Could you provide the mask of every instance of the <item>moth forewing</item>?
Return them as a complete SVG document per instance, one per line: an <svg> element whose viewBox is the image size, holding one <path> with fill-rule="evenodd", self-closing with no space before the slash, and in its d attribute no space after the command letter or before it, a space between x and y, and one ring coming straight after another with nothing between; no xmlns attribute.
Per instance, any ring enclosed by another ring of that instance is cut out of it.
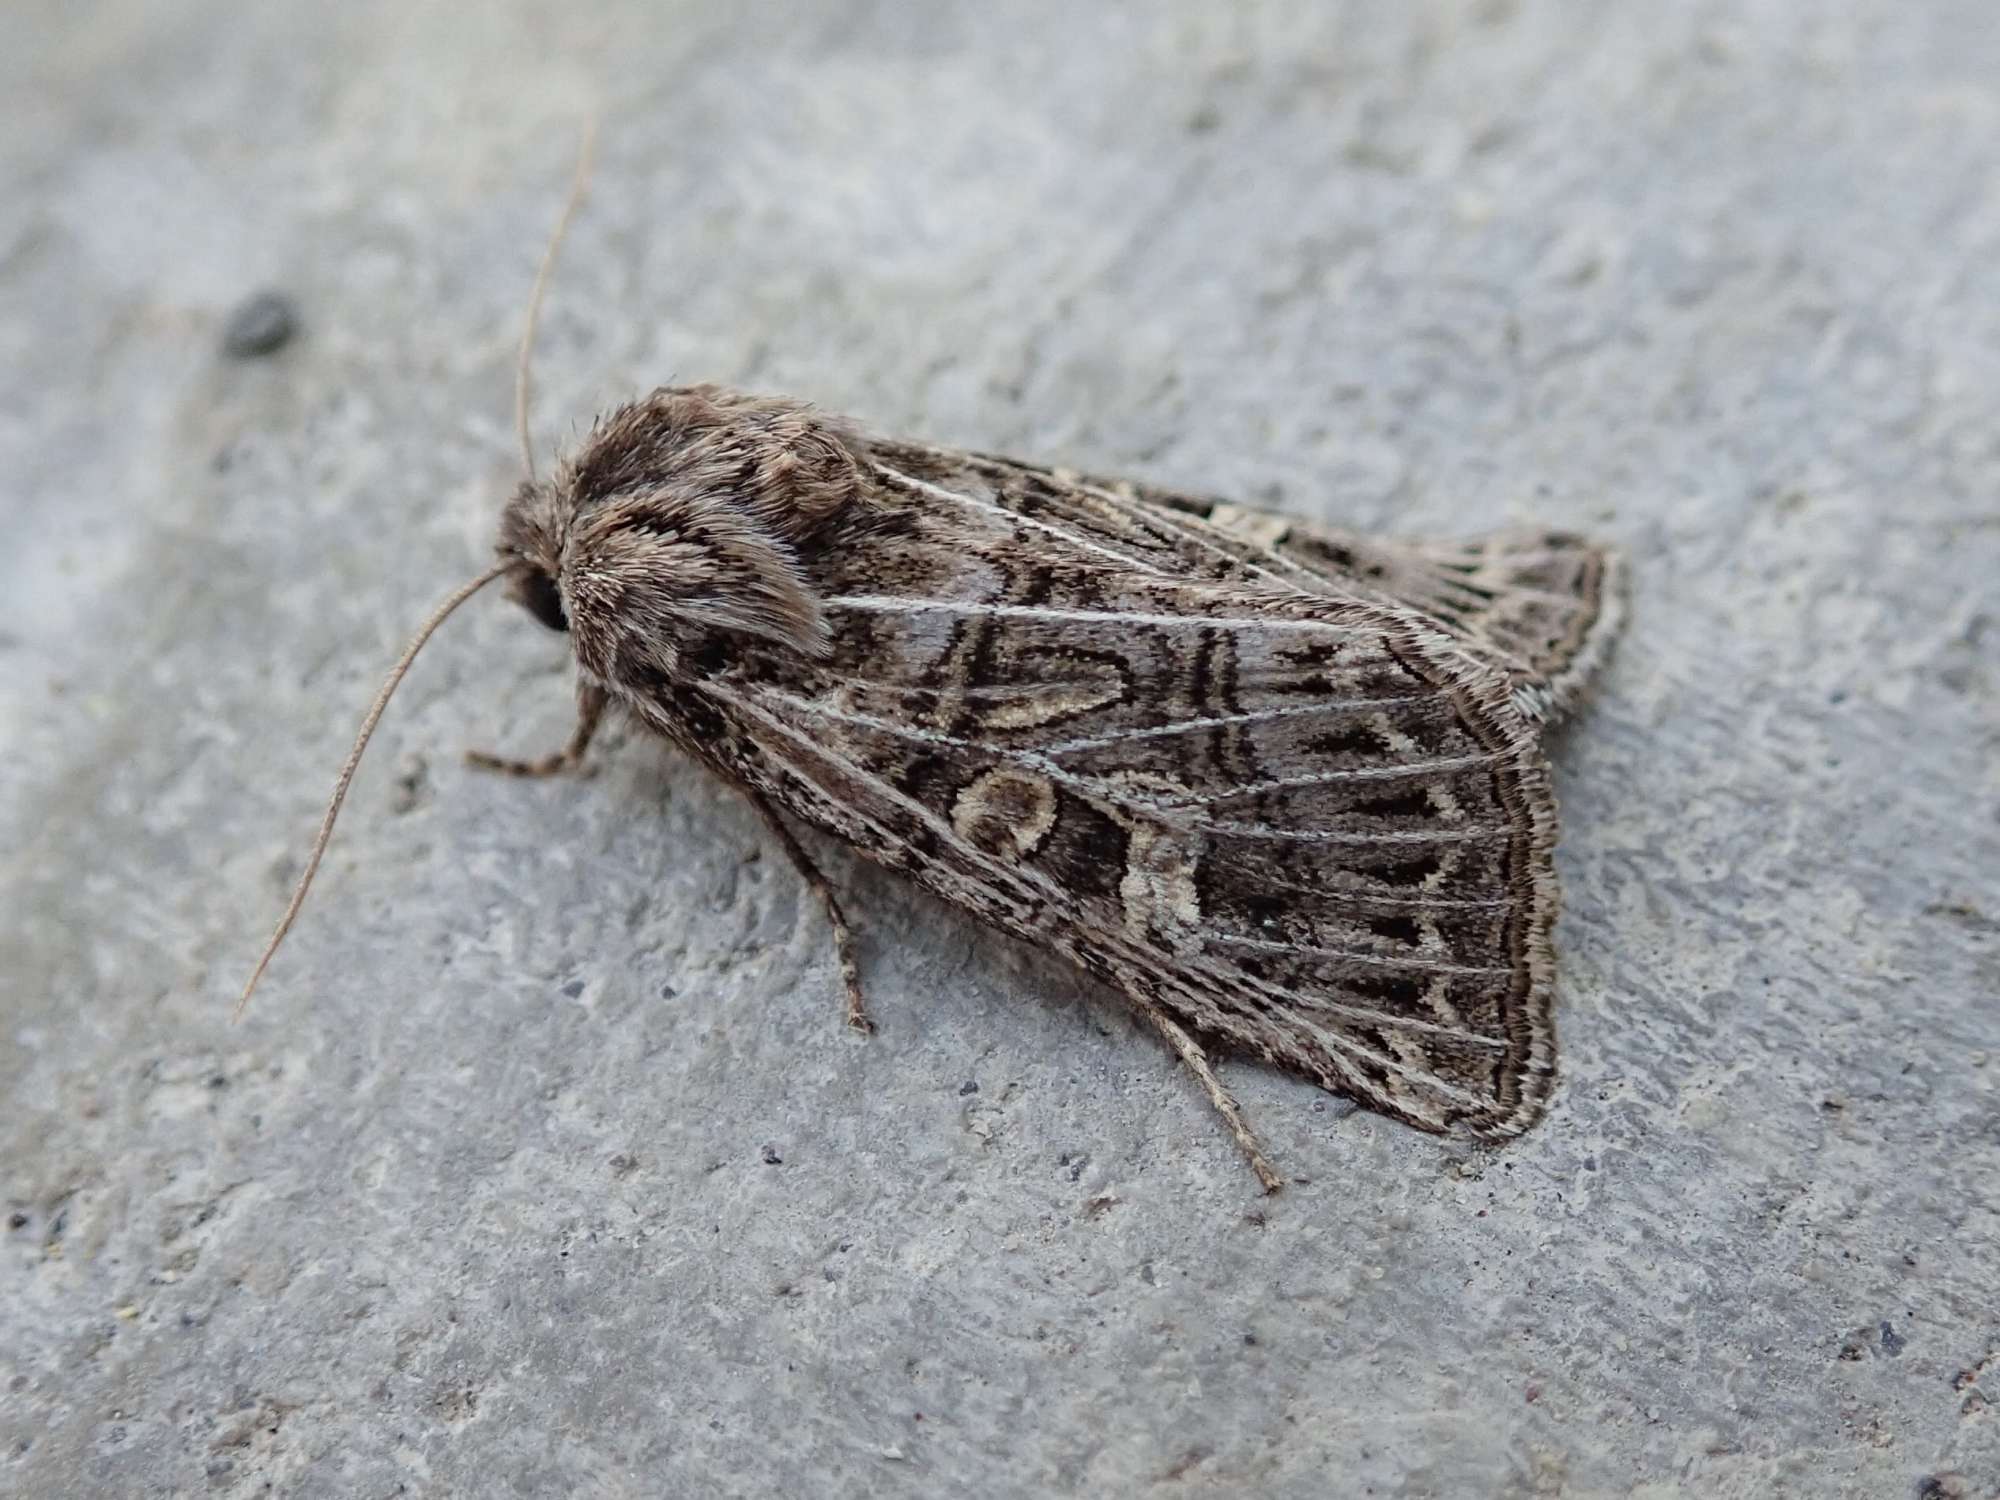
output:
<svg viewBox="0 0 2000 1500"><path fill-rule="evenodd" d="M1053 949L1126 995L1192 1070L1268 1189L1280 1181L1202 1046L1218 1039L1423 1128L1508 1136L1535 1122L1551 1089L1555 806L1536 732L1575 701L1622 619L1621 565L1609 550L1561 533L1515 533L1467 543L1389 542L1125 480L1090 478L1002 457L875 439L800 402L704 386L664 389L611 411L547 481L537 481L528 424L533 333L554 255L588 178L588 137L560 221L537 275L517 361L515 415L525 477L501 514L497 562L434 612L392 670L356 738L291 901L238 1004L239 1013L303 902L357 763L394 688L445 615L497 578L538 621L570 637L578 669L578 723L566 747L534 761L474 756L485 767L538 777L580 765L605 708L618 705L744 792L829 915L853 1026L868 1027L851 935L832 888L784 819L809 823L1009 933Z"/></svg>
<svg viewBox="0 0 2000 1500"><path fill-rule="evenodd" d="M1405 620L1217 589L1147 587L1139 599L1100 592L1098 608L970 602L942 643L926 622L938 601L912 600L904 616L874 595L866 637L835 629L835 657L822 672L788 675L759 659L704 686L749 750L728 768L787 806L908 869L935 891L1128 987L1182 1020L1433 1129L1458 1121L1492 1133L1521 1129L1539 1107L1549 1060L1547 931L1554 906L1548 859L1554 817L1538 749L1502 686L1440 638ZM860 638L870 667L865 694L851 688L860 660L841 651ZM980 660L1002 675L991 694L959 665ZM889 700L914 683L921 712L898 716ZM1012 585L1049 598L1047 567ZM1313 655L1330 639L1347 665L1331 670ZM922 690L940 679L962 687L956 703Z"/></svg>
<svg viewBox="0 0 2000 1500"><path fill-rule="evenodd" d="M807 822L1005 931L1056 951L1124 994L1191 1068L1268 1189L1281 1182L1207 1056L1204 1039L1247 1051L1421 1128L1511 1136L1539 1118L1553 1081L1554 802L1536 733L1584 687L1620 622L1622 574L1615 553L1562 533L1518 533L1466 543L1387 542L1123 480L1095 479L995 456L872 438L799 402L702 386L664 389L609 412L546 482L536 480L527 432L529 351L554 245L539 272L516 376L525 478L501 514L497 562L432 615L389 675L349 755L292 901L243 994L245 1002L304 899L356 765L390 695L431 631L475 590L504 576L517 603L571 641L578 669L578 723L566 747L534 761L474 755L477 765L535 777L577 767L607 706L621 707L746 794L829 916L853 1026L868 1028L850 932L836 895L784 818Z"/></svg>
<svg viewBox="0 0 2000 1500"><path fill-rule="evenodd" d="M835 918L854 1019L861 1013L843 921L780 814L808 822L1006 931L1054 949L1125 993L1193 1066L1268 1184L1275 1180L1197 1041L1220 1039L1424 1128L1510 1135L1534 1122L1547 1096L1556 1054L1551 1020L1554 800L1523 690L1574 664L1578 648L1521 649L1526 633L1485 628L1499 608L1429 614L1403 596L1454 573L1449 559L1399 579L1343 568L1323 532L1286 552L1292 524L1180 496L952 450L873 440L798 403L698 387L663 390L608 415L547 486L524 486L502 521L502 555L556 591L584 679L752 796ZM1556 574L1593 581L1563 613L1571 641L1590 641L1603 612L1602 568ZM1505 568L1478 569L1477 599L1503 598Z"/></svg>

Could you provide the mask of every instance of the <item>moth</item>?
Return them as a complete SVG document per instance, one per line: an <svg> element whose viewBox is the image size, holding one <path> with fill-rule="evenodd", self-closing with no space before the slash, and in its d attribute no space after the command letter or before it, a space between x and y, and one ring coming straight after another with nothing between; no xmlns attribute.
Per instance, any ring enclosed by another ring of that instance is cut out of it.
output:
<svg viewBox="0 0 2000 1500"><path fill-rule="evenodd" d="M608 711L657 734L746 797L824 908L834 939L850 1026L869 1027L849 922L794 826L815 828L1008 934L1057 953L1127 999L1189 1067L1268 1191L1282 1181L1210 1060L1212 1046L1249 1054L1421 1129L1508 1138L1537 1121L1552 1088L1556 807L1541 739L1600 663L1622 616L1622 561L1610 548L1569 534L1524 529L1470 541L1391 541L1119 479L875 435L797 400L699 385L661 389L609 412L546 481L528 474L501 511L495 564L445 602L396 664L342 772L311 860L257 975L295 916L368 735L413 656L451 608L494 580L574 651L579 715L566 747L535 762L476 756L487 767L539 777L577 767ZM525 413L527 356L547 258L524 342L516 410Z"/></svg>

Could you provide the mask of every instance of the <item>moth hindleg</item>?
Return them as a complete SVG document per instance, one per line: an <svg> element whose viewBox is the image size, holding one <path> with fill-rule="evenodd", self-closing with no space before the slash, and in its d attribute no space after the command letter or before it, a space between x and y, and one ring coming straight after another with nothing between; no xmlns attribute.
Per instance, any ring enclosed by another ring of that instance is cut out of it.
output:
<svg viewBox="0 0 2000 1500"><path fill-rule="evenodd" d="M1157 1028L1201 1084L1214 1108L1221 1114L1266 1193L1276 1193L1284 1182L1269 1162L1255 1134L1244 1117L1238 1103L1215 1074L1205 1051L1192 1035L1128 978L1123 985L1132 1003Z"/></svg>
<svg viewBox="0 0 2000 1500"><path fill-rule="evenodd" d="M831 886L803 846L764 797L747 787L741 788L787 854L801 879L823 904L832 930L845 991L845 1023L864 1035L873 1031L873 1024L866 1012L858 964L855 958L852 931Z"/></svg>
<svg viewBox="0 0 2000 1500"><path fill-rule="evenodd" d="M478 768L523 778L546 778L578 768L601 721L607 698L605 689L585 682L578 687L578 718L569 740L561 750L534 760L511 759L476 750L465 752L468 762Z"/></svg>

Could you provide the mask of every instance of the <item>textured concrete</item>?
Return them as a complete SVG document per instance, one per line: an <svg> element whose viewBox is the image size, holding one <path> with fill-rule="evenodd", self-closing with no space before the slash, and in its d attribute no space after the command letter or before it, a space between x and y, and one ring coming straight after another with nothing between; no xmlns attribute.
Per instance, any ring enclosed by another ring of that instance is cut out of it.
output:
<svg viewBox="0 0 2000 1500"><path fill-rule="evenodd" d="M0 748L0 1208L0 1490L15 1494L1989 1496L2000 1491L2000 168L2000 24L1990 0L1697 4L619 6L578 21L549 8L71 4L14 4L0 74ZM1527 517L1603 531L1634 554L1636 614L1598 701L1561 740L1564 1079L1548 1122L1500 1154L1424 1137L1247 1064L1229 1074L1298 1186L1268 1203L1165 1050L1070 973L827 851L859 914L879 1036L844 1037L825 927L744 806L648 743L609 746L594 780L525 786L467 772L462 746L547 749L568 727L561 647L497 599L452 622L392 710L307 914L243 1026L224 1014L283 896L355 717L408 626L475 565L512 474L509 347L585 111L606 108L605 156L551 300L537 417L544 445L610 398L678 375L795 391L890 429L1162 477L1382 528L1460 531ZM230 311L265 286L296 299L299 338L257 361L220 352Z"/></svg>

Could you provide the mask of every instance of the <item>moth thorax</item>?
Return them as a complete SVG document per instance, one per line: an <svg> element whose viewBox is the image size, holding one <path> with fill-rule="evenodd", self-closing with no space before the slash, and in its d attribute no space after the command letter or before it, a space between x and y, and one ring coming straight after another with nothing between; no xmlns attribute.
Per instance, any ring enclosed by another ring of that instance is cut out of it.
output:
<svg viewBox="0 0 2000 1500"><path fill-rule="evenodd" d="M864 459L860 438L849 425L788 398L752 396L713 386L662 389L607 414L569 466L562 482L579 509L648 490L671 491L689 501L714 501L737 509L775 539L796 544L823 525L860 494Z"/></svg>

